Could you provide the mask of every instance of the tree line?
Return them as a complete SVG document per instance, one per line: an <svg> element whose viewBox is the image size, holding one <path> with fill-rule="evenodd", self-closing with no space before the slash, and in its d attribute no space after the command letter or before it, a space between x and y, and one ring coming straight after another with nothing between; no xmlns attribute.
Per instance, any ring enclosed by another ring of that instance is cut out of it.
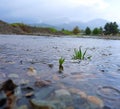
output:
<svg viewBox="0 0 120 109"><path fill-rule="evenodd" d="M111 23L106 23L104 27L98 27L100 28L97 27L92 30L92 29L89 28L91 27L86 27L85 31L84 29L84 34L89 35L115 35L119 33L119 31L118 27L119 27L117 23L115 22L109 22ZM78 26L76 26L73 30L72 32L75 34L80 34L80 30Z"/></svg>

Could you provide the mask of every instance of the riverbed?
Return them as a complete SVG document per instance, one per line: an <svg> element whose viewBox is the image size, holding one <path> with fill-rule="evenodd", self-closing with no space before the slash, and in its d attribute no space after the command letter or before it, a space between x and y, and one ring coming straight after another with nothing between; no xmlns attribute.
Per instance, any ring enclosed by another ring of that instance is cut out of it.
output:
<svg viewBox="0 0 120 109"><path fill-rule="evenodd" d="M41 91L44 96L40 96L42 100L50 100L55 99L54 93L57 90L63 89L71 92L70 94L72 102L71 101L67 102L63 100L63 103L69 107L71 106L75 109L93 109L88 101L87 102L82 100L78 96L78 94L73 93L70 89L78 90L85 93L88 96L93 96L97 97L103 101L104 105L104 109L119 109L120 105L120 40L102 39L82 38L64 37L66 36L60 37L35 36L7 35L0 35L0 79L1 83L9 78L13 79L16 84L20 85L21 81L27 80L30 82L27 84L33 84L37 79L44 80L51 80L51 85L47 87L41 87L34 90ZM87 48L87 51L86 55L92 58L80 61L73 60L72 58L74 54L74 49L81 47L84 52ZM64 69L60 74L59 69L59 65L58 61L62 57L66 59L63 65ZM27 72L31 67L36 73L33 77L29 76ZM24 104L22 101L18 104ZM48 95L48 90L50 90Z"/></svg>

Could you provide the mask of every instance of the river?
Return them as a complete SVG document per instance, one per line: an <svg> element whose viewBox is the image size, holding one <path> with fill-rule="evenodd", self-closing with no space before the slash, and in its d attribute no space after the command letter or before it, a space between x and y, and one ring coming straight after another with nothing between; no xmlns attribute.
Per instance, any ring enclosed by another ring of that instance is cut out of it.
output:
<svg viewBox="0 0 120 109"><path fill-rule="evenodd" d="M2 82L8 79L9 78L9 74L14 74L12 73L19 75L19 78L12 78L18 85L21 79L23 79L30 80L30 83L32 83L36 80L31 79L26 73L29 67L31 67L35 69L37 73L37 77L41 79L47 80L51 80L52 82L52 86L50 86L55 88L53 89L60 89L58 88L61 84L65 87L70 88L74 88L79 89L84 92L88 95L96 96L103 100L104 104L111 109L119 109L120 105L120 40L114 40L85 38L81 38L65 37L66 36L60 37L51 37L43 36L39 37L37 36L5 35L0 35L0 81ZM86 49L88 49L86 54L92 57L91 58L90 60L83 60L79 62L73 61L72 57L74 53L74 48L78 48L81 46L83 51ZM58 61L60 57L64 57L65 58L65 62L63 65L65 70L61 73L58 72L59 66L59 65ZM75 109L82 109L82 107L78 106L77 102L75 102L74 105ZM52 67L48 66L52 64Z"/></svg>

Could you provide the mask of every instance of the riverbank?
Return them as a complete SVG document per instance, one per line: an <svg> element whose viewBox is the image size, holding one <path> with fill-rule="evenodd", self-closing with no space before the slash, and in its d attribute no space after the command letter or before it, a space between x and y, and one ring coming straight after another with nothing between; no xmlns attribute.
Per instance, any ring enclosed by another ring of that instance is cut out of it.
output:
<svg viewBox="0 0 120 109"><path fill-rule="evenodd" d="M85 36L72 36L75 37L80 38L78 37L83 38L87 38L100 39L106 39L110 40L108 39L113 40L120 40L120 36L87 36L83 35Z"/></svg>

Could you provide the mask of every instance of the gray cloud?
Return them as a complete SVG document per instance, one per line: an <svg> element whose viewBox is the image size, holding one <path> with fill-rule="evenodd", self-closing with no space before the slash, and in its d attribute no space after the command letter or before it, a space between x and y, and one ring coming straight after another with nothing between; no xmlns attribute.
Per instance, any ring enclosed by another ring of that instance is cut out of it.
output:
<svg viewBox="0 0 120 109"><path fill-rule="evenodd" d="M74 20L85 21L86 21L97 18L107 18L106 13L105 8L107 8L107 3L102 0L91 0L91 3L90 0L1 0L0 7L0 18L9 21L14 22L12 21L29 22L27 23L33 22L37 23L41 22L58 23L58 21L61 22L66 22Z"/></svg>

